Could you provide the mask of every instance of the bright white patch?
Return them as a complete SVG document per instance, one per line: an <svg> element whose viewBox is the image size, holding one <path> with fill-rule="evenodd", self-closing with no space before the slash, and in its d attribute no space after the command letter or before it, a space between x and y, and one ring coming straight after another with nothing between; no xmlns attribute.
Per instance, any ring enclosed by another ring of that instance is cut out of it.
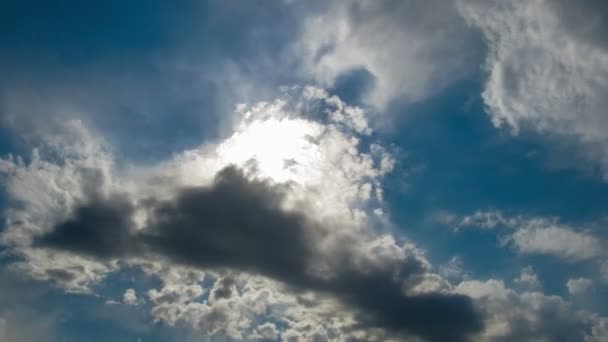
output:
<svg viewBox="0 0 608 342"><path fill-rule="evenodd" d="M293 181L303 184L318 183L322 175L317 167L323 157L322 152L312 139L319 136L323 129L319 124L299 119L280 119L270 118L265 120L254 121L232 136L217 148L217 153L224 164L235 164L242 167L255 159L255 167L261 177L271 179L277 182L284 182Z"/></svg>
<svg viewBox="0 0 608 342"><path fill-rule="evenodd" d="M232 135L217 144L208 144L186 152L163 164L151 175L152 179L161 175L172 179L179 185L202 185L209 184L217 172L228 165L235 165L245 170L249 177L268 180L274 183L287 183L291 186L285 206L292 208L306 206L316 218L323 220L339 220L342 225L362 226L371 215L376 219L382 219L372 213L382 203L382 191L379 180L385 174L392 170L394 163L392 155L378 144L370 144L367 148L370 152L362 152L360 137L371 133L360 108L348 106L335 96L330 96L323 90L311 87L305 87L303 98L288 106L287 101L261 102L252 106L240 105L236 108L242 118ZM324 124L290 109L303 107L313 103L327 109L322 111Z"/></svg>

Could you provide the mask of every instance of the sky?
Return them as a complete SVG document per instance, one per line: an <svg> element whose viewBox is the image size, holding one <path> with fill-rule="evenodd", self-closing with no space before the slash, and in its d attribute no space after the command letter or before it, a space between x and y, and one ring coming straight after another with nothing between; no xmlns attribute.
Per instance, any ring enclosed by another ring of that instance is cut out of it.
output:
<svg viewBox="0 0 608 342"><path fill-rule="evenodd" d="M135 341L313 341L598 342L608 340L608 58L608 4L595 0L365 0L147 1L5 0L0 7L0 341Z"/></svg>

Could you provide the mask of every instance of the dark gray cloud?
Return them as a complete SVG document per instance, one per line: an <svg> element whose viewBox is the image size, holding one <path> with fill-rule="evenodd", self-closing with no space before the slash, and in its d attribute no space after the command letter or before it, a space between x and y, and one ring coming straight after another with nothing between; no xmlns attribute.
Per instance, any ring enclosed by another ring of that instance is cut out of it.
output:
<svg viewBox="0 0 608 342"><path fill-rule="evenodd" d="M214 300L221 298L226 299L230 298L233 294L233 287L236 283L234 279L230 277L223 277L217 281L213 290L212 291Z"/></svg>
<svg viewBox="0 0 608 342"><path fill-rule="evenodd" d="M146 229L136 233L132 229L133 207L127 199L118 197L93 201L77 209L71 218L55 227L53 231L37 239L36 245L60 249L101 258L150 255L165 258L177 263L206 268L224 268L264 275L284 283L295 291L311 290L336 298L359 314L359 322L364 327L382 327L397 333L413 334L435 341L463 341L484 326L469 297L463 295L431 294L408 296L403 293L403 282L412 276L426 271L420 260L413 258L401 264L366 269L352 263L355 251L346 241L332 255L337 256L340 266L332 274L321 276L311 270L315 262L319 261L318 242L330 232L330 228L317 224L302 213L285 211L281 208L284 190L283 186L274 186L262 181L250 181L237 169L230 167L220 171L210 187L194 187L182 189L173 200L165 201L148 200L142 204L151 215Z"/></svg>
<svg viewBox="0 0 608 342"><path fill-rule="evenodd" d="M187 188L182 190L175 200L152 204L152 222L149 227L149 231L139 238L146 246L179 262L196 266L215 267L229 266L243 270L262 273L280 278L288 278L296 270L305 271L308 262L314 254L313 230L321 230L301 214L284 212L280 207L282 199L281 193L263 182L250 182L235 168L226 168L218 174L212 187Z"/></svg>
<svg viewBox="0 0 608 342"><path fill-rule="evenodd" d="M132 218L133 207L127 198L117 195L105 200L96 200L89 204L77 207L71 218L56 226L54 230L36 240L34 245L45 246L51 246L71 251L77 253L81 253L103 258L122 256L129 252L134 252L135 245L131 230L133 226Z"/></svg>

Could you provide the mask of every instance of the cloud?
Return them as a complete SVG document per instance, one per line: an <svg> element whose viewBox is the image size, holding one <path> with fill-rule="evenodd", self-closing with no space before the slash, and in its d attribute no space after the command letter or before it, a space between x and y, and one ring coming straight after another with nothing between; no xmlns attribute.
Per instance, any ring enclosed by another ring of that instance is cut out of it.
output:
<svg viewBox="0 0 608 342"><path fill-rule="evenodd" d="M123 254L136 247L130 245L131 241L129 235L133 226L132 217L133 208L128 199L118 195L102 201L96 201L95 205L78 207L70 218L54 228L51 232L35 240L34 246L55 246L78 253L83 253L102 258Z"/></svg>
<svg viewBox="0 0 608 342"><path fill-rule="evenodd" d="M267 322L267 323L262 324L255 328L254 332L251 337L257 340L257 339L264 340L277 340L278 336L279 336L279 332L276 327L275 324Z"/></svg>
<svg viewBox="0 0 608 342"><path fill-rule="evenodd" d="M456 226L456 230L471 228L484 230L506 228L508 229L499 231L506 235L501 238L501 245L511 245L519 252L523 254L541 254L554 256L572 262L597 259L604 256L603 247L605 242L591 233L559 222L557 218L514 216L507 216L498 211L477 211L472 215L463 217Z"/></svg>
<svg viewBox="0 0 608 342"><path fill-rule="evenodd" d="M409 103L423 100L453 82L462 78L474 69L475 54L473 49L467 49L475 42L451 2L410 0L406 1L331 1L323 12L311 14L305 21L302 35L294 47L295 54L302 57L301 68L305 74L309 74L323 86L330 87L338 84L341 78L354 72L367 73L371 76L369 88L363 95L366 101L379 107L385 107L390 101L397 100ZM360 78L353 78L352 82L361 82Z"/></svg>
<svg viewBox="0 0 608 342"><path fill-rule="evenodd" d="M122 298L122 302L125 304L130 305L134 305L137 303L138 299L136 293L137 292L133 289L127 289L124 293Z"/></svg>
<svg viewBox="0 0 608 342"><path fill-rule="evenodd" d="M487 40L488 50L485 65L487 73L487 80L482 96L495 126L508 126L516 133L522 129L530 129L549 134L556 134L576 139L584 146L596 165L607 167L608 157L605 152L608 141L608 121L605 114L608 84L608 51L604 42L597 37L605 36L606 31L605 18L594 8L602 8L601 2L587 1L485 1L458 1L460 11L470 25L479 29Z"/></svg>
<svg viewBox="0 0 608 342"><path fill-rule="evenodd" d="M521 274L516 278L514 280L515 283L528 289L537 289L541 287L541 283L537 275L532 266L527 266L521 270Z"/></svg>
<svg viewBox="0 0 608 342"><path fill-rule="evenodd" d="M463 217L461 221L458 223L454 229L457 231L464 228L471 227L479 228L488 230L496 228L502 225L508 225L513 224L505 218L501 212L497 211L487 211L477 210L474 214ZM450 224L456 219L452 217L452 219L445 222Z"/></svg>
<svg viewBox="0 0 608 342"><path fill-rule="evenodd" d="M602 244L599 239L591 235L574 231L570 229L557 226L535 225L531 225L519 229L511 236L510 240L519 252L526 254L545 254L557 256L567 260L578 261L595 258L599 256L603 253Z"/></svg>
<svg viewBox="0 0 608 342"><path fill-rule="evenodd" d="M133 252L136 257L148 253L168 258L177 263L207 269L219 269L226 268L266 276L286 284L296 290L317 291L337 298L345 304L360 311L364 323L423 336L432 340L441 340L448 337L459 340L481 329L481 324L468 297L434 293L411 296L404 294L402 281L426 271L424 265L412 255L377 265L358 251L367 243L352 236L344 236L341 240L331 241L331 251L324 251L318 247L328 245L327 239L341 239L331 233L333 229L314 222L302 214L281 209L282 198L281 189L260 181L250 181L237 169L227 168L219 172L211 187L181 189L174 199L167 202L151 203L146 228L129 236L130 227L122 227L127 231L119 233L107 229L106 222L129 222L131 213L127 205L123 211L114 212L110 219L92 220L87 216L58 225L53 231L39 238L37 245L98 257L121 257ZM105 213L106 202L79 208L76 212ZM107 239L116 239L114 247L126 249L107 249ZM217 298L221 293L230 293L225 290L216 290L213 295ZM140 246L144 254L127 246ZM116 252L112 256L105 252Z"/></svg>
<svg viewBox="0 0 608 342"><path fill-rule="evenodd" d="M566 284L568 291L571 295L582 295L586 293L590 290L592 289L593 285L593 280L592 280L588 278L577 278L575 279L569 279Z"/></svg>
<svg viewBox="0 0 608 342"><path fill-rule="evenodd" d="M555 341L600 341L608 336L601 330L604 323L602 318L588 312L577 310L559 296L552 296L537 292L526 291L519 293L506 287L501 280L491 279L485 281L470 280L460 283L456 288L455 292L466 294L476 299L476 302L482 311L486 313L486 329L481 337L482 341L532 341L536 340Z"/></svg>
<svg viewBox="0 0 608 342"><path fill-rule="evenodd" d="M61 142L49 150L64 157L58 161L43 154L30 164L10 159L5 161L8 178L20 180L9 187L9 195L21 199L21 206L12 208L8 230L1 236L21 259L17 262L27 273L39 279L51 280L71 291L85 291L109 273L127 264L146 269L164 279L177 267L213 272L218 279L210 290L200 286L201 279L174 282L164 281L163 289L148 291L153 316L170 324L184 323L212 334L221 333L241 339L253 332L255 320L269 314L249 307L253 302L242 303L244 287L256 280L271 287L273 296L283 298L284 307L277 310L274 318L288 322L289 329L280 333L310 336L334 329L342 334L363 334L367 336L416 335L431 340L463 340L482 329L481 320L468 297L449 293L449 285L433 274L430 265L416 248L407 244L399 245L391 235L379 234L374 225L383 224L378 210L383 205L379 178L392 169L392 158L387 150L370 142L367 152L359 152L360 136L372 134L360 109L345 104L339 99L315 88L303 88L302 95L238 108L241 119L233 134L215 144L207 144L152 166L116 170L108 153L71 153L59 134L50 140ZM324 316L336 316L336 321L319 322L319 329L310 332L304 322L315 312ZM81 134L86 143L76 145L95 151L104 151L102 143ZM49 201L39 202L39 196L26 191L34 182ZM55 215L48 216L57 198L69 198ZM316 298L307 305L300 304L294 299L312 293ZM221 276L226 271L247 275L243 281L230 280L236 276ZM55 182L73 182L71 187L54 187ZM96 177L74 178L84 170ZM77 280L78 274L87 275L86 280ZM38 211L29 209L39 203ZM263 287L254 293L264 293Z"/></svg>

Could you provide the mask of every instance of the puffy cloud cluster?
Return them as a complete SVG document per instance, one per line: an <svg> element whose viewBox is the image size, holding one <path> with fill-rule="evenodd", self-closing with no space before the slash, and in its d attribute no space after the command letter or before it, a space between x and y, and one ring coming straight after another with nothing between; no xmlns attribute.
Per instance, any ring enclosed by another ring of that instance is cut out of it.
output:
<svg viewBox="0 0 608 342"><path fill-rule="evenodd" d="M585 311L578 310L569 303L558 296L546 295L540 292L533 292L529 291L517 292L506 287L502 280L490 279L486 281L473 280L461 282L454 291L474 297L480 308L485 312L486 322L486 328L479 340L486 341L601 341L607 337L605 329L605 319Z"/></svg>
<svg viewBox="0 0 608 342"><path fill-rule="evenodd" d="M569 337L601 340L605 329L602 319L585 312L577 313L563 299L534 292L517 293L504 287L497 279L484 282L468 280L455 286L435 272L422 251L410 243L400 244L388 233L383 208L381 177L393 168L392 154L379 144L369 143L372 132L360 110L317 88L290 89L285 97L273 102L237 107L242 120L236 124L233 133L220 141L187 151L154 165L115 166L111 152L79 122L70 122L64 130L45 137L29 162L13 156L3 160L2 171L11 204L6 213L8 228L1 233L2 241L17 260L11 264L37 279L46 280L73 292L90 292L110 273L124 266L135 267L161 280L160 288L126 289L121 299L123 304L149 308L151 317L172 326L185 326L209 335L227 336L236 340L335 341L360 340L466 340L495 341L531 337L541 339L551 335L556 324L572 327ZM544 229L539 221L508 218L500 213L479 213L461 220L460 229L476 224L490 228L517 223L534 230ZM531 291L541 283L531 268L523 271L516 283ZM568 288L583 287L581 281L572 281ZM451 273L462 271L461 265Z"/></svg>
<svg viewBox="0 0 608 342"><path fill-rule="evenodd" d="M1 237L18 259L15 264L37 279L50 280L70 291L85 292L123 264L137 266L163 280L163 288L148 290L146 298L152 306L152 316L170 324L185 324L212 334L224 334L239 339L281 334L283 339L323 336L328 340L343 340L358 336L365 339L384 339L391 336L412 335L432 340L452 339L463 340L483 327L469 297L448 293L449 285L432 273L432 269L419 250L409 245L399 245L391 235L383 235L373 227L384 223L380 177L391 170L393 162L389 152L376 143L361 147L359 136L372 134L360 109L346 105L341 100L318 89L305 88L300 96L237 108L242 117L233 134L222 141L185 152L155 166L114 168L111 154L76 121L65 128L71 133L51 135L42 153L37 151L29 163L13 157L2 161L8 195L15 204L7 211L7 229ZM215 277L214 286L206 289L198 270L208 271ZM124 304L139 304L135 290L127 290L123 297ZM75 134L81 140L63 140ZM237 275L221 275L229 271Z"/></svg>
<svg viewBox="0 0 608 342"><path fill-rule="evenodd" d="M495 125L508 126L516 132L523 128L530 128L537 131L574 137L588 147L589 154L606 168L608 158L605 152L608 141L608 121L605 113L608 84L608 51L603 38L607 33L604 15L606 8L602 1L550 1L544 0L522 1L487 1L465 0L458 2L460 11L467 21L482 32L488 45L488 52L485 65L488 77L482 96Z"/></svg>
<svg viewBox="0 0 608 342"><path fill-rule="evenodd" d="M474 50L466 48L473 45L473 38L451 1L362 1L331 1L325 10L310 16L305 20L303 34L293 49L304 60L301 67L306 74L310 74L323 86L333 86L340 82L340 77L352 77L355 83L367 83L364 95L367 102L382 108L395 99L408 103L422 100L454 81L462 78L474 69ZM357 73L368 77L356 77Z"/></svg>
<svg viewBox="0 0 608 342"><path fill-rule="evenodd" d="M593 280L592 280L588 278L578 278L574 279L569 279L566 284L568 290L570 294L575 295L581 295L586 293L587 292L592 289L593 285Z"/></svg>

